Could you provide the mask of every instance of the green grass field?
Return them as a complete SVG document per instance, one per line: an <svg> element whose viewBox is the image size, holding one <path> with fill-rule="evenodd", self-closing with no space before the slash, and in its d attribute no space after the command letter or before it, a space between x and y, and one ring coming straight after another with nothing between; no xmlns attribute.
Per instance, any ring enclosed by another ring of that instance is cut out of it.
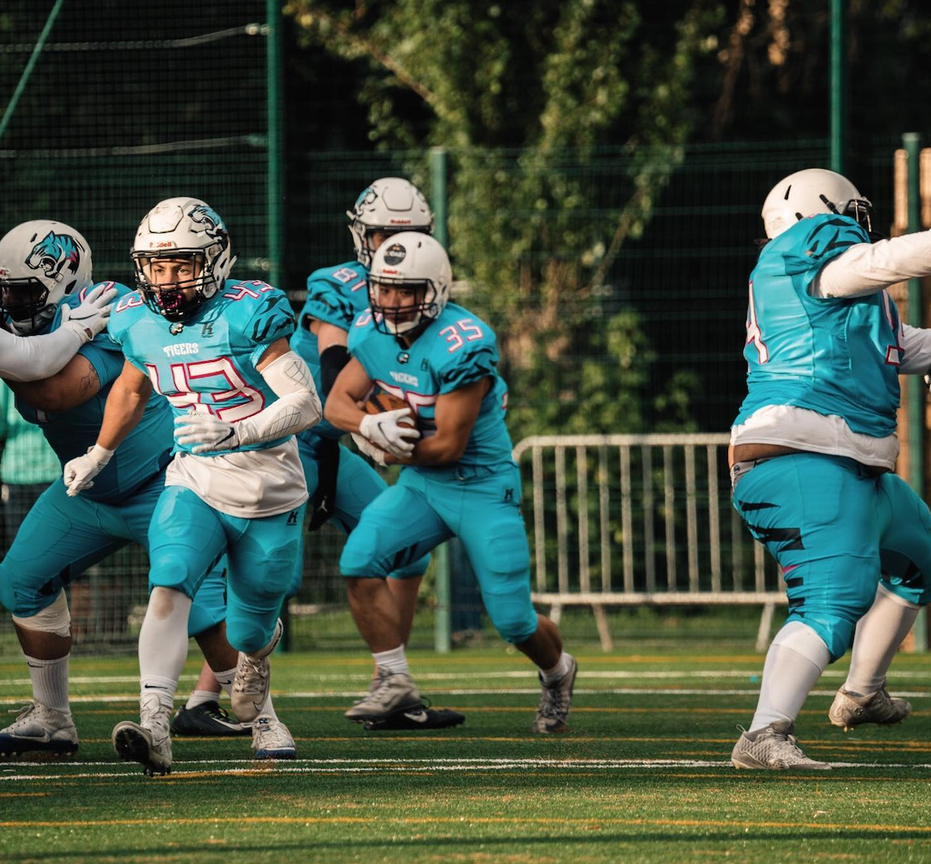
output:
<svg viewBox="0 0 931 864"><path fill-rule="evenodd" d="M134 658L76 659L72 666L72 690L82 743L77 759L67 763L0 763L0 862L405 862L507 864L710 861L751 862L931 862L931 718L927 658L899 655L890 681L894 691L908 694L915 710L907 723L891 728L868 727L846 734L830 726L825 713L844 670L833 666L805 707L797 731L807 753L833 763L834 770L807 775L737 773L727 761L738 726L750 722L763 657L711 645L673 649L645 642L611 656L582 651L570 734L546 739L529 735L538 691L530 664L501 647L442 656L414 652L411 665L434 704L467 712L466 725L446 731L369 733L340 716L369 678L368 660L362 653L277 655L272 668L278 709L298 740L297 761L259 764L250 760L249 739L176 739L174 772L165 778L146 778L138 765L117 762L108 738L115 721L136 717ZM9 657L0 664L0 699L10 707L29 692L24 666ZM181 690L190 688L196 669L194 651Z"/></svg>

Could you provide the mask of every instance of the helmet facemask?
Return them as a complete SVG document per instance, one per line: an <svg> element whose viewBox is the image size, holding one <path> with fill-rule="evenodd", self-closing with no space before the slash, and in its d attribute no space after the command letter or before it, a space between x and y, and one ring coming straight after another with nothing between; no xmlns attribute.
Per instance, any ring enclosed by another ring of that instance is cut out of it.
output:
<svg viewBox="0 0 931 864"><path fill-rule="evenodd" d="M4 276L0 270L0 306L9 317L13 330L19 335L29 335L42 329L54 316L56 305L48 303L49 289L42 281L34 277L13 278Z"/></svg>
<svg viewBox="0 0 931 864"><path fill-rule="evenodd" d="M440 292L432 280L419 280L389 277L381 275L375 280L370 280L369 293L370 306L373 314L375 328L380 332L393 336L412 335L427 326L438 317L443 307L440 302ZM381 286L415 291L414 303L388 306L381 303Z"/></svg>
<svg viewBox="0 0 931 864"><path fill-rule="evenodd" d="M148 307L154 312L172 322L180 322L191 316L204 301L215 294L217 289L215 277L206 265L206 255L202 252L172 249L160 253L132 252L137 285ZM170 263L190 262L192 274L182 278L164 279L159 271Z"/></svg>

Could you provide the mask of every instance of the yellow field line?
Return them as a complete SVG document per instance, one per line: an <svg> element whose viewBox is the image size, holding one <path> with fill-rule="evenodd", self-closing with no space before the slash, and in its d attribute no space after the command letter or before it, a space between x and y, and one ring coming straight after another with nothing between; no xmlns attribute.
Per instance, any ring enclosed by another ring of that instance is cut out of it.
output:
<svg viewBox="0 0 931 864"><path fill-rule="evenodd" d="M751 829L770 828L796 830L802 828L830 831L915 832L931 834L931 825L914 825L817 822L675 819L612 818L501 817L389 817L379 814L377 818L367 817L224 817L149 819L134 819L47 821L28 820L0 822L1 828L76 828L184 825L196 826L201 825L271 824L294 825L328 824L375 825L388 823L402 825L461 825L465 827L475 825L547 825L589 828L593 825L614 825L632 827L648 827L740 828Z"/></svg>

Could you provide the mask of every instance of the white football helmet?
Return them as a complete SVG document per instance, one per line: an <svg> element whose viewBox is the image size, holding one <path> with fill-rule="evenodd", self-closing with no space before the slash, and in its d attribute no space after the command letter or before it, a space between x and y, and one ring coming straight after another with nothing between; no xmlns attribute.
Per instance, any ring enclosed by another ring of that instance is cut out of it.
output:
<svg viewBox="0 0 931 864"><path fill-rule="evenodd" d="M773 239L801 219L820 213L836 213L854 218L867 232L871 232L872 206L869 200L863 196L849 180L841 175L827 169L806 169L792 174L781 180L768 194L763 204L762 215L767 238Z"/></svg>
<svg viewBox="0 0 931 864"><path fill-rule="evenodd" d="M369 297L376 328L382 332L394 335L407 334L420 329L439 317L448 301L452 275L448 256L440 243L431 236L417 232L403 232L385 241L374 254L369 276ZM413 303L387 306L382 301L383 287L399 287L416 291Z"/></svg>
<svg viewBox="0 0 931 864"><path fill-rule="evenodd" d="M88 243L80 233L66 224L49 220L34 220L23 223L9 231L0 241L0 305L9 317L13 330L22 335L29 335L41 329L52 319L59 304L64 298L82 290L92 284L92 256Z"/></svg>
<svg viewBox="0 0 931 864"><path fill-rule="evenodd" d="M414 231L432 234L434 226L434 218L426 199L417 187L404 178L387 177L376 180L360 194L352 210L346 212L351 221L350 228L358 261L367 267L371 265L374 249L371 244L370 234L375 231L394 233Z"/></svg>
<svg viewBox="0 0 931 864"><path fill-rule="evenodd" d="M199 199L179 197L161 201L143 219L137 232L131 253L135 268L137 284L148 306L154 311L171 321L182 321L202 303L215 295L228 277L235 260L231 253L230 241L223 219L208 205ZM191 260L196 264L195 275L191 278L169 282L155 281L152 275L152 265L158 260ZM194 288L196 294L193 300L185 298L183 291Z"/></svg>

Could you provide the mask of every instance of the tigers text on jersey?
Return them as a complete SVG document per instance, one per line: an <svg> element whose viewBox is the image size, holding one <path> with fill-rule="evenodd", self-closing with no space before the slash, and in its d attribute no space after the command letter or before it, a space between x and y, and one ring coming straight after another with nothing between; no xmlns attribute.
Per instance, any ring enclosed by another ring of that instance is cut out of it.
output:
<svg viewBox="0 0 931 864"><path fill-rule="evenodd" d="M355 317L369 307L368 282L368 271L362 264L353 261L331 267L318 269L311 273L307 280L307 298L298 318L298 325L290 344L292 349L302 357L311 371L322 404L325 400L321 378L320 358L316 335L310 331L309 324L314 320L330 324L348 332L352 327ZM324 420L301 434L305 435L338 438L345 434Z"/></svg>
<svg viewBox="0 0 931 864"><path fill-rule="evenodd" d="M284 293L260 281L228 280L222 289L204 303L180 326L149 310L139 292L125 296L114 307L108 328L112 338L121 345L127 360L149 377L155 391L166 398L175 417L193 410L210 412L232 424L258 413L278 398L255 367L270 345L278 339L287 339L294 330L294 318ZM190 453L191 445L174 445L175 459L168 471L167 484L188 486L215 509L237 516L270 516L298 506L308 497L293 435L261 444L241 446L232 451L215 451L195 456Z"/></svg>
<svg viewBox="0 0 931 864"><path fill-rule="evenodd" d="M747 331L748 393L733 426L743 425L758 409L781 404L841 418L853 432L881 439L894 434L899 397L898 368L903 358L900 320L894 303L886 291L850 299L812 297L807 290L821 267L854 245L870 242L867 233L851 218L830 214L821 214L800 221L766 244L751 277Z"/></svg>
<svg viewBox="0 0 931 864"><path fill-rule="evenodd" d="M55 414L39 411L20 398L16 400L16 408L28 422L38 424L62 464L85 453L96 441L101 426L105 404L113 383L123 370L124 360L120 345L104 331L79 349L78 354L90 363L99 381L99 390L93 397L69 410ZM115 504L128 497L161 470L170 460L173 429L171 412L163 399L153 393L138 424L121 444L108 464L94 480L93 486L81 493L84 498L101 503ZM60 326L61 306L77 306L94 286L90 286L78 295L65 298L45 332L51 332ZM110 282L104 283L117 289L116 305L136 295L125 285Z"/></svg>
<svg viewBox="0 0 931 864"><path fill-rule="evenodd" d="M498 354L495 334L487 324L463 307L449 303L438 318L417 337L409 348L402 347L395 337L376 331L370 310L366 310L356 320L349 335L349 351L361 363L369 377L382 389L406 400L418 417L421 430L426 437L435 431L435 405L437 398L486 377L491 377L494 383L482 400L480 410L459 465L492 465L511 461L512 444L504 422L507 398L507 386L497 373ZM414 466L416 471L430 472L431 466Z"/></svg>

